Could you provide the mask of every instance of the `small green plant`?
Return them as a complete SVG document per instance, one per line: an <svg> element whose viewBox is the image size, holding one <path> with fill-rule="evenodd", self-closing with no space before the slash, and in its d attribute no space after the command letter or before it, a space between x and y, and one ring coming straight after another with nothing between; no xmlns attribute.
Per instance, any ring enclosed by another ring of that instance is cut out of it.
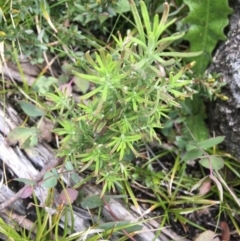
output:
<svg viewBox="0 0 240 241"><path fill-rule="evenodd" d="M219 92L223 84L219 82L216 76L210 74L197 78L193 66L202 73L208 63L200 53L175 52L176 47L184 37L185 33L173 33L177 27L176 20L171 17L178 15L180 8L173 14L169 15L169 5L165 2L163 10L158 2L125 0L117 1L77 1L67 4L63 0L57 3L37 1L25 0L21 2L24 8L20 8L19 2L11 6L8 0L0 10L0 23L5 23L0 32L0 48L7 58L12 57L20 67L17 55L17 44L20 52L31 57L31 63L42 63L46 51L58 56L61 64L61 75L56 78L40 74L30 88L24 81L23 88L15 86L26 99L18 102L24 113L32 119L40 117L39 124L45 116L57 122L59 126L54 130L60 141L60 147L57 154L67 160L65 167L75 185L71 188L64 188L63 200L70 202L70 195L76 196L76 188L91 179L102 185L102 194L91 196L80 201L82 208L101 208L107 199L107 191L119 192L130 198L137 208L139 203L132 189L142 187L148 190L149 199L143 201L150 206L145 213L157 208L164 211L161 225L170 220L170 214L183 223L192 223L183 214L193 212L199 209L221 204L221 209L229 213L238 211L230 209L225 200L231 196L233 201L239 205L239 200L222 176L225 166L239 177L235 162L221 158L222 154L216 151L215 146L222 141L223 137L209 138L209 133L205 123L206 113L202 97L228 99ZM72 240L78 237L83 240L93 234L90 240L98 240L99 236L110 238L113 232L128 228L132 225L125 222L111 223L95 226L84 232L74 234L64 233L63 237L56 235L60 217L67 208L59 209L53 222L54 214L50 214L53 197L50 194L45 207L38 207L35 196L37 217L37 240ZM40 131L35 127L24 127L25 123L12 131L7 138L11 145L18 143L21 149L30 148L37 144ZM92 35L100 30L104 39L106 33L114 33L116 24L106 19L113 20L118 13L116 23L120 16L128 20L126 26L131 26L131 30L115 33L112 37L113 41L106 46ZM54 188L61 178L61 174L55 168L46 173L42 185L46 188ZM200 178L186 172L189 161L195 161L195 165L200 164ZM23 197L34 194L34 188L39 183L18 179L28 185ZM158 15L151 16L146 6L155 6L162 15L161 20ZM12 230L2 221L0 232L10 236ZM195 57L202 60L197 63L185 64L182 58ZM171 155L171 168L165 167L161 160ZM208 47L208 43L204 41L203 51L209 55L213 46ZM77 173L87 171L87 178L80 182ZM211 200L211 193L219 194L220 200ZM196 35L192 36L190 31L186 38L192 43ZM133 15L129 18L122 14L130 10ZM186 203L193 205L185 210L181 207ZM226 14L230 12L228 7L222 20L226 24ZM162 167L157 171L154 166L157 162ZM84 94L76 97L73 90ZM12 235L17 240L22 240L12 231ZM221 38L223 25L218 33ZM191 193L198 189L197 196ZM37 34L30 29L37 28ZM205 26L207 30L211 24ZM31 240L24 233L26 239ZM202 228L194 223L197 228ZM64 64L60 61L64 58ZM71 58L71 64L67 58ZM31 16L32 12L36 17Z"/></svg>
<svg viewBox="0 0 240 241"><path fill-rule="evenodd" d="M179 53L171 50L170 44L184 35L180 33L164 37L164 32L176 20L167 21L170 7L166 4L161 21L158 15L154 16L153 22L151 22L144 2L140 2L142 16L140 16L133 1L129 1L135 22L134 30L129 32L124 39L120 33L114 37L116 46L107 50L101 49L92 55L85 53L86 62L78 68L82 71L72 71L79 78L94 83L96 88L90 92L80 97L80 102L72 111L72 120L63 119L58 122L62 127L55 130L58 135L63 137L60 148L59 155L69 157L73 160L75 167L82 171L89 167L97 178L97 183L104 182L102 194L116 188L122 190L126 188L131 196L132 193L127 181L131 176L135 169L128 158L131 153L136 157L143 157L136 147L141 143L156 140L161 142L156 130L163 128L162 117L168 118L169 111L176 107L180 107L178 100L192 96L192 92L184 90L184 86L190 86L192 82L187 77L185 73L191 68L191 64L186 66L181 66L179 58L193 56L200 53Z"/></svg>

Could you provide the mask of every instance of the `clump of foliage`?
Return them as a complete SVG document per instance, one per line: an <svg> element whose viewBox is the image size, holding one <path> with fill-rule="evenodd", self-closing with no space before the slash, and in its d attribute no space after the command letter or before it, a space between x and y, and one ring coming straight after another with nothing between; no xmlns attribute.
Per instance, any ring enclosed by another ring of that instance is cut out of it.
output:
<svg viewBox="0 0 240 241"><path fill-rule="evenodd" d="M20 106L28 117L42 117L47 116L54 121L56 114L58 126L54 131L60 139L60 147L57 154L75 165L69 171L76 175L75 170L81 173L88 170L88 181L91 177L97 184L102 183L102 194L112 191L129 194L134 204L139 206L130 184L137 182L151 190L157 200L146 200L151 206L148 211L159 207L164 210L163 225L169 218L169 213L173 213L178 220L189 222L181 215L184 211L178 206L187 202L206 206L220 203L200 196L179 197L178 191L186 190L191 192L204 186L201 195L209 193L212 180L217 187L212 191L219 194L220 201L225 200L222 186L226 184L219 173L224 165L223 159L217 153L214 146L220 143L225 137L210 138L205 122L206 113L202 99L203 95L209 98L227 98L219 93L223 84L218 82L216 76L203 74L208 63L204 62L199 70L199 62L190 61L202 58L201 52L176 52L173 43L179 42L186 36L183 32L173 33L176 28L176 20L169 15L170 7L167 3L157 9L163 14L160 20L158 14L152 17L148 10L149 6L156 6L156 3L129 0L96 2L81 0L55 3L36 1L32 5L23 0L21 12L19 3L12 5L4 4L1 10L4 26L0 33L1 47L5 44L7 57L11 56L11 47L16 51L16 42L21 42L20 49L26 56L30 56L33 63L42 63L47 50L61 59L71 59L73 63L62 65L62 75L58 78L39 76L31 88L24 88L26 101L19 101ZM106 46L92 35L99 30L105 33L111 33L116 25L106 19L112 19L131 11L133 20L129 20L130 30L118 32L113 35L111 44ZM8 138L17 140L21 148L30 148L37 144L39 133L38 128L18 127L9 134ZM187 163L190 159L201 164L201 172L204 178L200 180L194 177L185 178ZM169 154L173 157L171 170L164 168L159 171L154 170L153 163ZM55 169L46 173L45 187L51 188L55 186L60 178L59 172ZM213 47L206 40L203 47L198 48L192 47L210 55ZM77 103L72 99L73 85L84 94L77 97ZM185 21L192 24L190 16L196 16L200 13L197 8L191 9L191 13ZM162 149L157 153L148 150L152 144ZM194 37L190 30L186 38L192 44ZM225 15L219 33L222 38L222 29L227 24ZM14 17L5 20L7 12ZM36 14L35 23L31 17L32 13ZM196 211L193 206L187 212ZM78 187L82 183L74 182ZM184 5L182 1L175 1L180 4ZM91 51L84 52L90 47ZM47 98L48 104L43 103ZM136 159L140 164L136 166ZM230 12L227 8L225 14ZM191 3L185 2L191 7Z"/></svg>
<svg viewBox="0 0 240 241"><path fill-rule="evenodd" d="M167 51L170 44L175 40L181 38L182 34L173 34L167 37L162 37L164 32L175 20L167 22L169 7L166 3L161 21L156 14L151 24L145 3L140 1L142 17L141 19L134 2L130 2L135 22L136 30L128 32L127 36L123 38L120 33L114 37L117 46L108 50L101 49L92 56L88 53L85 54L86 61L80 66L81 72L77 71L73 72L77 77L95 84L96 88L90 92L80 97L80 102L72 111L72 118L60 120L61 128L56 129L56 134L64 136L59 155L70 157L74 160L75 166L81 170L88 168L93 169L98 182L104 182L103 193L107 190L115 189L116 184L121 189L134 172L134 168L127 156L132 153L136 157L142 156L137 149L140 142L161 141L155 130L163 128L162 117L166 118L170 110L176 107L180 107L178 100L183 99L192 95L191 91L185 91L184 87L192 85L185 73L190 68L191 64L184 67L180 67L178 58L192 56L200 53L180 53ZM122 173L116 179L116 173Z"/></svg>

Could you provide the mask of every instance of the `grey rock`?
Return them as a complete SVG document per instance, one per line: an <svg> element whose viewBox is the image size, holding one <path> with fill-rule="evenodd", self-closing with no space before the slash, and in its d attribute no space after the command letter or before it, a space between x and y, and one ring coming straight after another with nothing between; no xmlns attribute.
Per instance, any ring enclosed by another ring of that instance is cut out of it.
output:
<svg viewBox="0 0 240 241"><path fill-rule="evenodd" d="M230 18L228 37L227 41L221 44L218 48L213 58L213 62L207 71L212 72L221 73L223 80L228 84L223 88L222 93L230 99L227 101L223 101L218 99L214 104L211 104L208 110L210 118L211 130L217 135L222 135L226 136L225 142L223 144L224 149L236 157L240 159L240 0L232 1L232 6L234 11Z"/></svg>

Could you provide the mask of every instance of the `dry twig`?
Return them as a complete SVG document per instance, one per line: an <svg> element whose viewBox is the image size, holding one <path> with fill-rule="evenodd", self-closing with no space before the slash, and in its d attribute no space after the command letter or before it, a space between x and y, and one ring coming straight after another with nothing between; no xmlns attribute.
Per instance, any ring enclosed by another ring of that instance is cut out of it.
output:
<svg viewBox="0 0 240 241"><path fill-rule="evenodd" d="M39 172L33 180L37 182L41 181L44 175L48 170L53 168L61 164L63 160L61 159L53 159ZM0 211L1 211L9 206L20 198L22 194L25 190L27 187L27 185L26 185L21 189L13 196L9 199L5 201L1 204L0 205Z"/></svg>

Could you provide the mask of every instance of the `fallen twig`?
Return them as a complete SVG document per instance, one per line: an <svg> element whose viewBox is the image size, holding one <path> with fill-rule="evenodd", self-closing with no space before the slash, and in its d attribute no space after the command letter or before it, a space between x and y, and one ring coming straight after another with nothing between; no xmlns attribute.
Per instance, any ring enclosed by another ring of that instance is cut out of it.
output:
<svg viewBox="0 0 240 241"><path fill-rule="evenodd" d="M57 158L52 160L48 163L49 164L44 167L43 168L36 176L33 180L37 182L41 181L44 175L48 170L53 168L61 164L63 160L59 158L57 160ZM12 204L13 203L19 199L25 190L28 186L26 185L21 189L13 196L9 199L5 201L1 204L0 205L0 211L1 211Z"/></svg>

